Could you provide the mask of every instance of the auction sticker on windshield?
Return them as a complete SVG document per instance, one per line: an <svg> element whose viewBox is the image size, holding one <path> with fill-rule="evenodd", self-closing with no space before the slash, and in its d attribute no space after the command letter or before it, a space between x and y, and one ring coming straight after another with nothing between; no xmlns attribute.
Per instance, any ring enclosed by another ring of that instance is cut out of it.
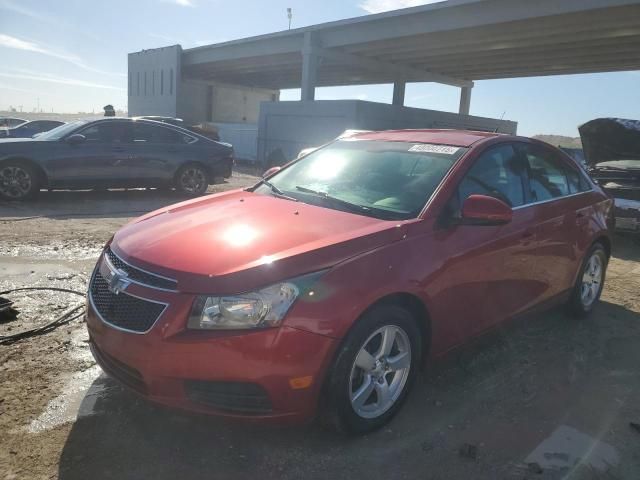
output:
<svg viewBox="0 0 640 480"><path fill-rule="evenodd" d="M445 145L425 144L414 144L408 151L414 152L433 153L437 153L451 155L456 153L459 149L459 147L454 147Z"/></svg>

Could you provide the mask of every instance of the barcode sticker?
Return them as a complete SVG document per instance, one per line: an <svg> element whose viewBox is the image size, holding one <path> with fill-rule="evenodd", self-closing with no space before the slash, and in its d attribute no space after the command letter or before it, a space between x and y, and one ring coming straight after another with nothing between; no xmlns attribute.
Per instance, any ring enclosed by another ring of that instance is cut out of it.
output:
<svg viewBox="0 0 640 480"><path fill-rule="evenodd" d="M437 153L451 155L456 153L459 149L459 147L454 147L445 145L425 144L415 144L408 150L411 152Z"/></svg>

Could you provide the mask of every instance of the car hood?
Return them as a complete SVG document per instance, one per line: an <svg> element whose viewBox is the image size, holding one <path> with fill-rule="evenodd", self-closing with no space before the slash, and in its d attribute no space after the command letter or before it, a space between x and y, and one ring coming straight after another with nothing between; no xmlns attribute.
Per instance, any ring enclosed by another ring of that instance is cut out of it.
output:
<svg viewBox="0 0 640 480"><path fill-rule="evenodd" d="M588 122L579 127L579 131L583 145L585 160L590 167L606 167L625 170L640 169L640 121L615 118L600 118Z"/></svg>
<svg viewBox="0 0 640 480"><path fill-rule="evenodd" d="M177 279L180 291L196 293L239 293L299 275L328 268L351 257L366 252L402 238L403 222L381 220L245 191L233 191L185 202L153 212L125 226L114 236L111 247L123 260L150 271Z"/></svg>

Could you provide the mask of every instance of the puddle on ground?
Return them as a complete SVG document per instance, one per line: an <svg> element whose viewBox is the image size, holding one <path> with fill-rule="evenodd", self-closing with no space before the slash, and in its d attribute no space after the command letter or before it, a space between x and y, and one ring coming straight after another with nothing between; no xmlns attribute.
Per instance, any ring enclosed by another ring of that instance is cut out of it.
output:
<svg viewBox="0 0 640 480"><path fill-rule="evenodd" d="M67 244L63 243L52 243L44 245L32 244L15 245L17 244L7 245L0 245L0 255L5 255L9 257L28 257L38 259L45 259L50 260L54 259L73 260L83 260L98 259L104 245L97 243L92 246Z"/></svg>
<svg viewBox="0 0 640 480"><path fill-rule="evenodd" d="M2 258L0 261L0 273L3 278L11 276L21 276L30 275L39 276L46 275L49 280L59 279L62 280L70 279L77 274L77 269L57 263L37 262L27 262L22 258Z"/></svg>
<svg viewBox="0 0 640 480"><path fill-rule="evenodd" d="M25 429L30 433L39 433L76 420L80 418L100 413L97 407L97 401L109 395L110 390L114 388L113 382L109 382L99 366L95 364L88 348L86 330L82 328L74 331L72 337L73 348L68 352L74 359L82 362L88 367L69 376L63 388L62 393L50 401L38 418L34 419Z"/></svg>
<svg viewBox="0 0 640 480"><path fill-rule="evenodd" d="M525 461L527 463L538 463L543 469L556 470L564 470L571 469L580 464L587 465L596 470L605 471L618 464L620 460L617 451L610 445L566 425L561 425L550 436L537 446L535 450L529 454Z"/></svg>

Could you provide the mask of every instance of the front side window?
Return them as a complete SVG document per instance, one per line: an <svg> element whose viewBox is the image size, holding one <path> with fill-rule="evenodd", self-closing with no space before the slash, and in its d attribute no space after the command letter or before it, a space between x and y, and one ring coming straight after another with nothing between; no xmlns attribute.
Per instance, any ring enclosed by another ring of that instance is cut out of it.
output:
<svg viewBox="0 0 640 480"><path fill-rule="evenodd" d="M465 148L438 145L362 140L341 140L313 152L271 177L269 181L278 191L297 200L329 208L344 210L385 219L405 219L417 217L422 209L453 164L466 152ZM273 194L272 187L263 183L254 190L258 193Z"/></svg>
<svg viewBox="0 0 640 480"><path fill-rule="evenodd" d="M59 140L68 135L80 132L74 132L80 127L86 124L88 122L83 120L63 124L38 136L38 140Z"/></svg>
<svg viewBox="0 0 640 480"><path fill-rule="evenodd" d="M535 145L523 145L522 147L529 165L529 181L531 192L532 202L539 202L561 197L569 194L570 190L564 165L562 161L554 156L552 152Z"/></svg>
<svg viewBox="0 0 640 480"><path fill-rule="evenodd" d="M480 155L461 182L458 188L458 201L460 206L471 194L477 194L491 196L501 200L512 207L524 206L525 198L523 175L525 166L511 144L493 147Z"/></svg>
<svg viewBox="0 0 640 480"><path fill-rule="evenodd" d="M87 143L127 143L130 139L130 130L125 122L105 122L89 126L78 133L84 135Z"/></svg>

